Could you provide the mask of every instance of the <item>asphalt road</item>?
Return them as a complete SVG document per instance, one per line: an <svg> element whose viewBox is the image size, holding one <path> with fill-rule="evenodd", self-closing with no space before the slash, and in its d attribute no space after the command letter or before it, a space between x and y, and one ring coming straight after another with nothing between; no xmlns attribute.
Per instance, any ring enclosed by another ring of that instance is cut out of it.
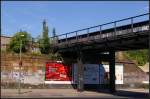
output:
<svg viewBox="0 0 150 99"><path fill-rule="evenodd" d="M88 90L81 92L77 92L77 90L73 89L21 89L21 94L18 94L18 90L16 89L1 89L1 98L87 98L85 99L90 98L88 99L97 98L115 98L113 99L120 98L134 98L138 99L137 98L141 99L144 98L142 99L148 98L149 90L147 89L120 89L115 92L116 93L111 94L107 91L101 90L97 91L91 90L86 91Z"/></svg>

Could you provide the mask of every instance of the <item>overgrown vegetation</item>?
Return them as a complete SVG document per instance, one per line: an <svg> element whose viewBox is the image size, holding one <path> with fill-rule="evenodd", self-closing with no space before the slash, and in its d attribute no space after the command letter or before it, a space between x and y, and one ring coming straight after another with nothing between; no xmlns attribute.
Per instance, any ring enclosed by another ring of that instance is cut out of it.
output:
<svg viewBox="0 0 150 99"><path fill-rule="evenodd" d="M32 52L31 55L36 56L40 56L43 55L39 52Z"/></svg>
<svg viewBox="0 0 150 99"><path fill-rule="evenodd" d="M62 58L60 54L58 53L53 53L53 49L51 48L52 42L53 44L56 39L57 38L53 39L50 39L48 36L48 32L49 32L47 24L46 26L46 22L44 19L43 24L43 29L42 36L39 36L37 42L38 43L34 43L34 41L30 35L30 34L25 31L20 30L20 32L18 32L12 37L8 48L6 49L8 50L1 50L1 54L3 51L3 53L7 51L7 52L11 52L11 54L16 54L20 52L20 46L21 48L22 55L26 55L41 56L47 56L49 59L54 60L62 60ZM52 34L54 38L56 36L56 32L54 27L52 30ZM39 51L32 51L33 47L38 45Z"/></svg>
<svg viewBox="0 0 150 99"><path fill-rule="evenodd" d="M50 52L50 40L48 36L48 26L46 26L46 21L43 21L43 35L38 41L40 50L42 54L49 54Z"/></svg>
<svg viewBox="0 0 150 99"><path fill-rule="evenodd" d="M133 60L134 60L136 64L141 66L145 64L147 63L145 62L148 62L149 57L149 53L147 49L143 49L145 50L136 50L130 51L126 51L125 54L126 55L128 59Z"/></svg>
<svg viewBox="0 0 150 99"><path fill-rule="evenodd" d="M48 36L47 38L43 38L39 39L38 43L39 41L39 47L42 54L49 54L51 50L50 49L50 44Z"/></svg>
<svg viewBox="0 0 150 99"><path fill-rule="evenodd" d="M49 59L54 60L62 61L63 60L60 54L58 53L53 54L55 53L53 53L51 53L48 55Z"/></svg>
<svg viewBox="0 0 150 99"><path fill-rule="evenodd" d="M19 53L20 51L20 47L21 45L22 52L27 52L28 50L29 40L30 42L31 38L30 34L25 31L19 31L21 32L17 32L12 38L10 42L10 44L8 50L8 51L12 51L16 53Z"/></svg>

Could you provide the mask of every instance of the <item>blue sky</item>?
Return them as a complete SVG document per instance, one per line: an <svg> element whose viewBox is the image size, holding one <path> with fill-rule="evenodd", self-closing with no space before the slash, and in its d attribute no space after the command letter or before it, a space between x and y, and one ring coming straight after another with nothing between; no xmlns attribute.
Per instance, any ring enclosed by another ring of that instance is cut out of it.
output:
<svg viewBox="0 0 150 99"><path fill-rule="evenodd" d="M32 37L36 37L42 33L42 23L43 19L46 19L49 29L49 36L51 36L53 26L54 27L56 28L56 32L57 34L61 34L69 32L88 27L101 24L112 21L118 20L124 18L141 14L146 13L147 13L149 8L148 5L148 1L119 1L106 1L108 2L100 1L93 1L83 2L79 1L73 2L62 1L64 2L57 1L53 2L43 1L4 1L2 2L1 11L1 19L2 23L1 24L2 34L8 36L12 36L18 31L21 29L26 31L30 33Z"/></svg>

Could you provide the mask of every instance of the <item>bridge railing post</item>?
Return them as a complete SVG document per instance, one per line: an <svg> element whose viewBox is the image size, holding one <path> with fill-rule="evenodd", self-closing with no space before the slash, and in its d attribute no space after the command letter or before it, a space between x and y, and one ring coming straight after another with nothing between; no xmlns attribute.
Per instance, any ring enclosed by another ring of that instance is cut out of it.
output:
<svg viewBox="0 0 150 99"><path fill-rule="evenodd" d="M116 26L117 22L115 20L114 25L114 35L113 36L115 37L117 33L116 32Z"/></svg>
<svg viewBox="0 0 150 99"><path fill-rule="evenodd" d="M89 28L87 28L87 40L89 40Z"/></svg>
<svg viewBox="0 0 150 99"><path fill-rule="evenodd" d="M131 17L131 32L133 32L133 17Z"/></svg>
<svg viewBox="0 0 150 99"><path fill-rule="evenodd" d="M76 42L78 42L78 32L76 30Z"/></svg>
<svg viewBox="0 0 150 99"><path fill-rule="evenodd" d="M54 45L58 43L58 36L53 36L52 39Z"/></svg>
<svg viewBox="0 0 150 99"><path fill-rule="evenodd" d="M101 40L102 37L102 25L100 25L99 28L100 29L99 36Z"/></svg>
<svg viewBox="0 0 150 99"><path fill-rule="evenodd" d="M66 35L66 43L68 44L67 36L67 32Z"/></svg>

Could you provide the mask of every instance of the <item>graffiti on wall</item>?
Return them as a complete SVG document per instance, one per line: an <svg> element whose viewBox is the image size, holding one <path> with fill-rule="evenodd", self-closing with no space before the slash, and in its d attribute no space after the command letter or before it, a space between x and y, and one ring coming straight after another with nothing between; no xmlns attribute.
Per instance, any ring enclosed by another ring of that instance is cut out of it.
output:
<svg viewBox="0 0 150 99"><path fill-rule="evenodd" d="M45 79L45 73L44 69L40 69L42 70L36 70L36 72L32 72L32 70L28 70L28 71L21 70L20 75L20 79L22 83L27 84L40 84L44 83ZM1 71L1 82L8 82L9 80L10 84L12 82L18 82L19 78L19 71L18 71L15 69L11 71L3 71L5 70Z"/></svg>

